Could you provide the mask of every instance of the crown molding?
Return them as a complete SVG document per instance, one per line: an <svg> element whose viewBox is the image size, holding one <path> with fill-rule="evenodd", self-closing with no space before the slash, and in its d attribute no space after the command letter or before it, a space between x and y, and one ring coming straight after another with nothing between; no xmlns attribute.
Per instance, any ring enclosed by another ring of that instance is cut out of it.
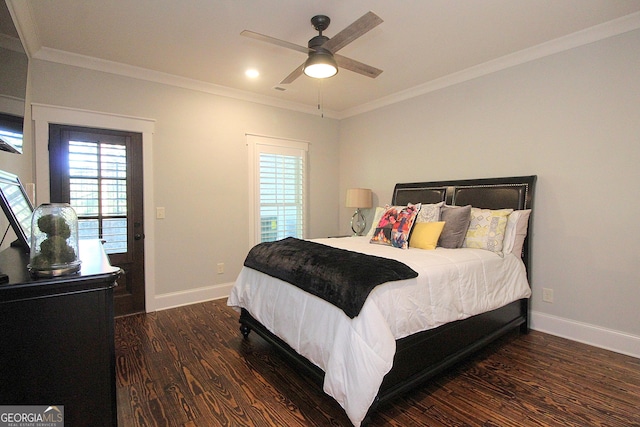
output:
<svg viewBox="0 0 640 427"><path fill-rule="evenodd" d="M44 47L36 52L33 57L35 59L57 63L119 75L141 80L173 86L260 104L291 110L308 114L317 115L319 111L315 107L274 98L210 83L120 63ZM337 113L330 110L324 110L324 116L331 118L337 118Z"/></svg>
<svg viewBox="0 0 640 427"><path fill-rule="evenodd" d="M29 58L42 47L41 43L37 33L35 24L32 18L32 14L30 5L28 1L14 0L6 0L6 4L13 21L22 44L22 48Z"/></svg>
<svg viewBox="0 0 640 427"><path fill-rule="evenodd" d="M12 51L24 54L25 51L21 42L19 39L4 34L0 34L0 48L3 48Z"/></svg>

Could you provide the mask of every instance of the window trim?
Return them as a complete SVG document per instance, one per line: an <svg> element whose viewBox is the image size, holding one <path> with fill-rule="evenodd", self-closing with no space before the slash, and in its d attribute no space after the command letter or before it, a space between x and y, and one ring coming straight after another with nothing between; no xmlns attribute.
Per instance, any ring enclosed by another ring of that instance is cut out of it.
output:
<svg viewBox="0 0 640 427"><path fill-rule="evenodd" d="M259 233L260 228L258 224L260 218L259 191L259 186L258 184L260 163L259 162L260 146L267 146L289 150L293 149L302 152L304 166L303 177L304 175L303 190L303 238L308 234L308 178L309 174L308 155L309 143L304 141L250 134L246 134L248 150L248 178L249 184L248 199L249 207L248 211L249 215L249 241L251 247L260 242Z"/></svg>

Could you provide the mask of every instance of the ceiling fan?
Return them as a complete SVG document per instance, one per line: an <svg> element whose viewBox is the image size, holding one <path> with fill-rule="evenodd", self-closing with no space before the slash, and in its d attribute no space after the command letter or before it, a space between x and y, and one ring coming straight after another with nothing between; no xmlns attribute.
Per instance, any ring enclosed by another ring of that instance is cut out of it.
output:
<svg viewBox="0 0 640 427"><path fill-rule="evenodd" d="M308 54L307 60L282 80L279 84L290 84L303 74L316 78L326 78L335 75L340 67L374 79L383 71L377 68L337 54L336 52L377 26L384 21L373 12L368 12L331 38L328 38L321 33L330 25L330 18L324 15L317 15L311 18L311 24L320 34L310 39L306 47L247 30L242 31L241 35Z"/></svg>

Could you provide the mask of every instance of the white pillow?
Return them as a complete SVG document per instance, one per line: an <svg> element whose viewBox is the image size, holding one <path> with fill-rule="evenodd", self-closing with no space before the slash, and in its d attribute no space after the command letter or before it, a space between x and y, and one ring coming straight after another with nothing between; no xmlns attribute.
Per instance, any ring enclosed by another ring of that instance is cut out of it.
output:
<svg viewBox="0 0 640 427"><path fill-rule="evenodd" d="M528 224L529 216L530 218L531 209L525 210L516 210L510 214L506 226L503 247L503 253L513 253L519 257L522 255L522 251L525 238L527 234Z"/></svg>
<svg viewBox="0 0 640 427"><path fill-rule="evenodd" d="M386 210L384 207L377 207L374 214L374 218L372 220L371 225L368 232L367 232L366 236L370 239L372 238L378 224L383 214Z"/></svg>

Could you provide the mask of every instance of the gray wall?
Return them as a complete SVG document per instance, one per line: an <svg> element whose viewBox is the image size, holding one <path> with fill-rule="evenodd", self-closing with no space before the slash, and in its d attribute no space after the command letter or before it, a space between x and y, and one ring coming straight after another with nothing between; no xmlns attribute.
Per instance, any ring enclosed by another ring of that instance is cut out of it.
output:
<svg viewBox="0 0 640 427"><path fill-rule="evenodd" d="M640 220L640 203L637 196L640 180L640 31L634 31L495 73L342 121L340 139L341 191L355 185L373 188L379 205L389 202L394 183L419 181L537 174L532 257L532 273L534 324L554 324L559 334L572 335L585 324L591 327L582 330L594 334L609 330L635 336L636 354L640 354ZM555 300L552 305L541 300L542 287L553 288ZM341 230L348 229L349 213L343 207Z"/></svg>

